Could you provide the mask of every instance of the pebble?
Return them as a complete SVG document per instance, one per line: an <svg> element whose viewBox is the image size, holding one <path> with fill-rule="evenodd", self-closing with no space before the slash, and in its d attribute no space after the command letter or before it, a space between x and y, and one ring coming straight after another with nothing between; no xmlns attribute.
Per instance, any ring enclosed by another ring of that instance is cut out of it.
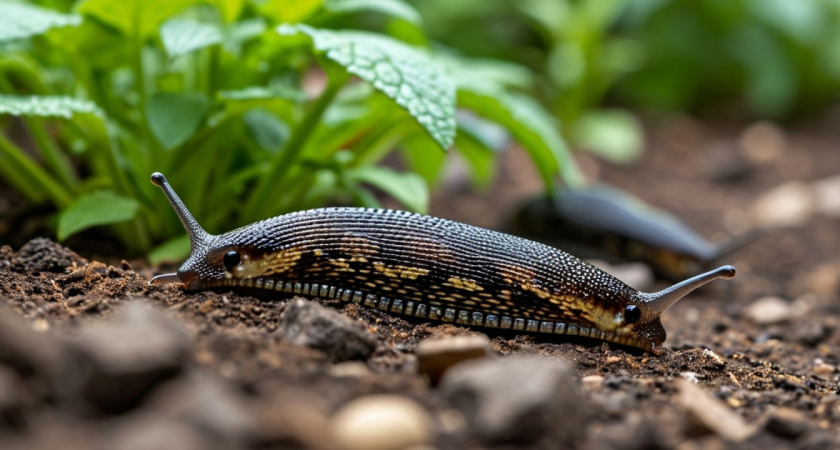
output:
<svg viewBox="0 0 840 450"><path fill-rule="evenodd" d="M490 445L503 444L529 445L544 439L557 447L572 446L581 436L589 420L588 408L577 387L574 368L564 361L531 355L517 355L496 360L487 358L463 362L447 371L440 383L441 395L463 414L470 426L485 443Z"/></svg>
<svg viewBox="0 0 840 450"><path fill-rule="evenodd" d="M836 175L813 182L813 187L815 196L816 210L820 213L827 216L835 218L840 218L840 175Z"/></svg>
<svg viewBox="0 0 840 450"><path fill-rule="evenodd" d="M771 190L760 197L751 208L751 215L756 227L782 227L803 225L809 219L814 207L814 192L809 185L799 182L788 182Z"/></svg>
<svg viewBox="0 0 840 450"><path fill-rule="evenodd" d="M787 321L791 318L791 305L783 299L778 297L769 296L758 299L743 309L743 315L758 325L770 325L780 323Z"/></svg>
<svg viewBox="0 0 840 450"><path fill-rule="evenodd" d="M765 424L765 429L777 436L788 439L795 439L801 436L807 432L809 427L807 417L799 411L789 408L778 408L770 413Z"/></svg>
<svg viewBox="0 0 840 450"><path fill-rule="evenodd" d="M337 411L331 420L329 427L333 440L345 450L398 450L427 444L433 439L433 421L427 410L411 399L396 395L381 394L363 397L350 402Z"/></svg>
<svg viewBox="0 0 840 450"><path fill-rule="evenodd" d="M217 448L242 448L256 437L258 433L255 419L244 397L234 387L212 374L203 372L192 371L162 386L153 393L145 404L145 409L170 421L187 424L211 439L217 444Z"/></svg>
<svg viewBox="0 0 840 450"><path fill-rule="evenodd" d="M287 306L281 316L281 325L278 331L284 338L295 344L320 350L326 353L334 363L357 359L365 359L373 353L378 343L377 337L367 329L365 325L346 316L337 311L323 306L317 303L299 298L295 298Z"/></svg>
<svg viewBox="0 0 840 450"><path fill-rule="evenodd" d="M831 334L831 330L822 323L812 319L807 320L802 320L797 323L792 334L794 341L809 347L814 347L828 338Z"/></svg>
<svg viewBox="0 0 840 450"><path fill-rule="evenodd" d="M815 294L827 297L840 293L840 264L834 263L826 263L813 270L808 277L808 284L810 291Z"/></svg>
<svg viewBox="0 0 840 450"><path fill-rule="evenodd" d="M132 417L117 424L102 438L106 439L105 444L102 448L108 448L116 450L148 450L163 449L198 450L213 448L213 442L196 430L186 424L170 421L162 417L155 417L151 415L142 415L142 417Z"/></svg>
<svg viewBox="0 0 840 450"><path fill-rule="evenodd" d="M784 130L777 125L773 123L765 121L761 121L750 125L742 132L738 139L738 146L745 158L755 163L764 163L772 161L779 157L784 153L787 146L787 140Z"/></svg>
<svg viewBox="0 0 840 450"><path fill-rule="evenodd" d="M686 420L685 425L690 435L699 434L694 431L707 432L713 432L725 440L735 443L741 442L753 435L756 431L755 427L747 425L741 416L729 409L726 404L708 394L700 387L693 382L676 378L675 383L679 391L679 402L686 414Z"/></svg>
<svg viewBox="0 0 840 450"><path fill-rule="evenodd" d="M591 391L598 392L602 390L604 386L605 377L600 375L590 375L582 378L581 381L582 385Z"/></svg>
<svg viewBox="0 0 840 450"><path fill-rule="evenodd" d="M828 379L835 373L837 369L835 365L829 364L818 358L814 362L814 366L812 370L815 375Z"/></svg>
<svg viewBox="0 0 840 450"><path fill-rule="evenodd" d="M83 327L77 336L69 340L70 350L79 366L79 388L81 396L107 412L121 412L137 404L157 384L178 374L191 354L191 341L181 324L146 304L136 301L123 308L112 318L106 322Z"/></svg>
<svg viewBox="0 0 840 450"><path fill-rule="evenodd" d="M449 368L459 363L467 360L485 357L493 352L488 338L484 335L469 335L467 336L456 336L441 338L430 338L422 340L418 345L416 351L419 372L428 376L435 385Z"/></svg>

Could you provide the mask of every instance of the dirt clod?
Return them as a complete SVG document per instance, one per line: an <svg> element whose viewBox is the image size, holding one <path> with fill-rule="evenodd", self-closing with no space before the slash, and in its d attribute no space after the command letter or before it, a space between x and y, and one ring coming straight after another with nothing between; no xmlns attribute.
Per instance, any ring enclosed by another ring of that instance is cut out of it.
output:
<svg viewBox="0 0 840 450"><path fill-rule="evenodd" d="M66 268L76 265L80 266L86 263L86 260L68 248L58 245L49 239L45 238L35 238L24 245L17 254L13 262L13 266L14 270L24 273L50 272L59 273L65 272Z"/></svg>

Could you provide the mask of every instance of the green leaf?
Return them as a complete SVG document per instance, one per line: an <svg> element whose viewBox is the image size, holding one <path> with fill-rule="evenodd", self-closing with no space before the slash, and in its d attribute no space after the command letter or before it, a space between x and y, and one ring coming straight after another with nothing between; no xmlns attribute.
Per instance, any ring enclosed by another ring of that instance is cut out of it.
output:
<svg viewBox="0 0 840 450"><path fill-rule="evenodd" d="M150 251L147 257L150 264L155 265L167 262L176 262L183 261L189 255L191 246L188 234L183 234L166 241Z"/></svg>
<svg viewBox="0 0 840 450"><path fill-rule="evenodd" d="M91 114L99 117L103 117L103 112L92 102L76 98L60 96L30 96L0 95L0 115L6 114L16 116L54 117L67 118L72 118L74 114Z"/></svg>
<svg viewBox="0 0 840 450"><path fill-rule="evenodd" d="M334 14L351 13L367 11L376 12L404 20L416 26L422 25L422 18L416 9L412 6L400 0L328 0L324 6L327 11Z"/></svg>
<svg viewBox="0 0 840 450"><path fill-rule="evenodd" d="M261 9L262 13L273 20L277 23L296 23L304 21L316 11L322 4L324 0L269 0L263 4Z"/></svg>
<svg viewBox="0 0 840 450"><path fill-rule="evenodd" d="M26 38L42 34L54 28L79 25L82 21L81 16L74 14L64 14L30 5L3 1L0 5L0 42Z"/></svg>
<svg viewBox="0 0 840 450"><path fill-rule="evenodd" d="M412 171L422 177L429 186L434 186L439 176L447 154L438 151L434 151L436 144L429 139L425 134L420 133L417 133L402 140L401 145L403 155L407 161L409 166ZM456 143L459 138L456 136Z"/></svg>
<svg viewBox="0 0 840 450"><path fill-rule="evenodd" d="M244 0L212 0L213 4L215 4L220 13L224 22L228 24L235 22L238 17L240 16L244 6Z"/></svg>
<svg viewBox="0 0 840 450"><path fill-rule="evenodd" d="M209 110L209 101L205 95L201 93L164 92L156 94L149 99L146 109L146 114L150 129L162 145L168 149L173 149L188 140L197 130Z"/></svg>
<svg viewBox="0 0 840 450"><path fill-rule="evenodd" d="M383 191L393 197L413 212L426 213L428 208L429 194L427 185L421 176L413 173L398 173L386 168L373 166L367 166L353 169L349 174L354 181L367 183Z"/></svg>
<svg viewBox="0 0 840 450"><path fill-rule="evenodd" d="M411 114L414 118L444 150L451 145L455 136L456 126L454 117L455 109L455 85L444 72L442 67L422 51L387 37L370 33L316 29L305 25L290 26L284 25L277 28L279 34L296 34L301 32L310 37L315 48L353 74L368 82Z"/></svg>
<svg viewBox="0 0 840 450"><path fill-rule="evenodd" d="M495 174L495 165L497 153L493 148L488 146L483 139L476 135L469 128L459 128L459 132L455 140L454 146L458 152L465 160L469 168L473 184L481 188L487 187L492 180Z"/></svg>
<svg viewBox="0 0 840 450"><path fill-rule="evenodd" d="M92 16L105 23L117 29L127 36L138 38L147 38L157 33L158 28L163 21L174 14L193 4L197 3L197 0L86 0L79 6L78 10L81 14Z"/></svg>
<svg viewBox="0 0 840 450"><path fill-rule="evenodd" d="M643 142L641 126L638 120L630 113L618 110L592 110L585 113L575 122L572 132L572 138L575 144L585 150L591 151L609 161L617 163L629 163L637 159L641 153Z"/></svg>
<svg viewBox="0 0 840 450"><path fill-rule="evenodd" d="M208 23L204 23L188 20L173 19L164 23L160 30L161 40L166 51L170 58L175 58L206 47L221 43L223 35L221 30L218 26Z"/></svg>
<svg viewBox="0 0 840 450"><path fill-rule="evenodd" d="M286 123L270 112L261 108L255 108L244 114L243 120L252 138L264 149L274 152L279 151L291 134L291 129Z"/></svg>
<svg viewBox="0 0 840 450"><path fill-rule="evenodd" d="M121 196L111 191L102 190L84 194L62 212L59 218L58 227L58 239L62 240L79 231L95 226L119 223L132 219L138 211L139 204L136 200Z"/></svg>
<svg viewBox="0 0 840 450"><path fill-rule="evenodd" d="M463 106L488 119L498 123L507 129L529 154L548 189L554 185L554 176L559 172L567 183L574 185L581 183L582 179L564 141L554 125L552 116L531 98L520 94L510 94L500 89L481 90L476 83L475 89L463 88L459 93L459 101Z"/></svg>

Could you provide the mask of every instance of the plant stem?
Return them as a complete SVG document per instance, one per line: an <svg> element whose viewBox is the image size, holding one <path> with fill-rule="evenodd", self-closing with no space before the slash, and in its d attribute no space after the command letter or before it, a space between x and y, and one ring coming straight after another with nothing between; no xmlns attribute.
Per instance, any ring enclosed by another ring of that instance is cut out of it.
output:
<svg viewBox="0 0 840 450"><path fill-rule="evenodd" d="M13 165L12 170L16 170L22 172L36 186L40 186L56 206L60 208L66 207L72 203L73 197L57 182L45 171L29 158L25 154L21 149L0 134L0 154L5 155ZM32 189L26 189L26 191L35 191Z"/></svg>
<svg viewBox="0 0 840 450"><path fill-rule="evenodd" d="M42 121L34 118L26 118L25 122L33 138L41 151L45 163L54 173L68 190L74 191L78 183L78 179L75 174L70 160L65 153L61 152L48 134Z"/></svg>
<svg viewBox="0 0 840 450"><path fill-rule="evenodd" d="M252 221L258 219L262 215L258 208L263 207L268 203L270 196L275 189L275 184L283 180L288 171L294 166L304 147L307 140L319 123L323 114L332 101L350 77L347 73L333 73L330 78L326 88L317 101L309 110L294 130L282 151L271 161L268 171L262 176L251 196L246 203L242 211L241 218Z"/></svg>

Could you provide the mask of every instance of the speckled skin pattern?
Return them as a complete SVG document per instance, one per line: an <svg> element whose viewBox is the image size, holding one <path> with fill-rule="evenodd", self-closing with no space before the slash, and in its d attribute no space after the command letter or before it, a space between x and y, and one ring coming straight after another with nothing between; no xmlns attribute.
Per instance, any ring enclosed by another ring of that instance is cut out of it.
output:
<svg viewBox="0 0 840 450"><path fill-rule="evenodd" d="M203 242L193 242L193 252L178 272L178 278L190 289L233 287L251 290L267 290L354 302L393 313L483 328L507 329L533 333L577 335L610 341L655 352L665 339L665 332L658 318L645 313L637 323L626 323L623 316L627 305L634 304L645 311L645 296L610 275L555 248L509 235L448 220L399 211L355 208L326 208L293 213L266 220L217 236L206 235ZM235 267L225 268L224 254L237 251L242 259Z"/></svg>

